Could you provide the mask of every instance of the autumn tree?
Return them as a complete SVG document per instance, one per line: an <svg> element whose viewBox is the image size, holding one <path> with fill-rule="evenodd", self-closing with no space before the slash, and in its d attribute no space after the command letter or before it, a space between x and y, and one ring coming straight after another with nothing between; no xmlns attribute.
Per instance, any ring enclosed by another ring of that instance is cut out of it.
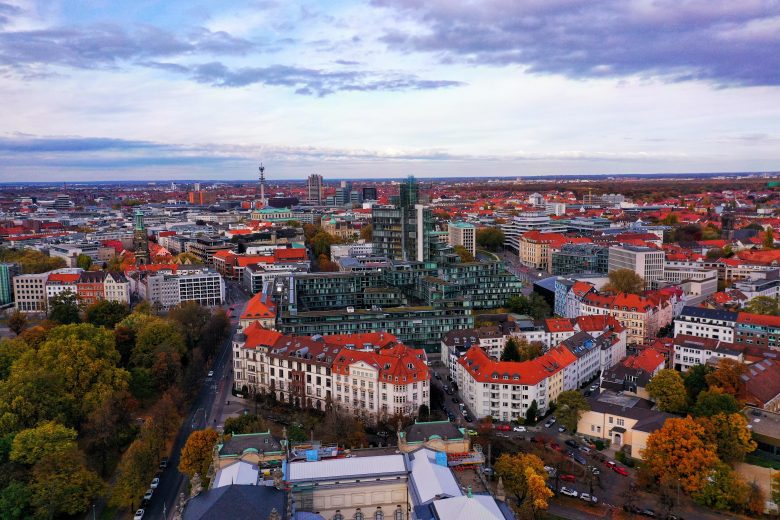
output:
<svg viewBox="0 0 780 520"><path fill-rule="evenodd" d="M321 272L338 272L339 268L338 264L329 259L327 255L322 254L317 257L317 270Z"/></svg>
<svg viewBox="0 0 780 520"><path fill-rule="evenodd" d="M11 331L17 336L24 330L27 325L28 320L25 314L21 312L17 309L12 313L8 319L8 326Z"/></svg>
<svg viewBox="0 0 780 520"><path fill-rule="evenodd" d="M774 232L773 228L769 227L765 231L762 243L763 249L774 249L774 245L775 241Z"/></svg>
<svg viewBox="0 0 780 520"><path fill-rule="evenodd" d="M780 303L777 298L768 296L757 296L747 302L744 307L744 311L748 313L776 316L780 314Z"/></svg>
<svg viewBox="0 0 780 520"><path fill-rule="evenodd" d="M267 426L264 420L260 416L249 414L241 414L241 415L227 418L224 425L224 432L228 434L245 434L263 432L268 430Z"/></svg>
<svg viewBox="0 0 780 520"><path fill-rule="evenodd" d="M103 493L104 484L95 472L91 471L85 465L82 456L75 448L54 457L47 457L39 461L33 468L30 489L32 494L31 502L36 511L36 518L50 518L68 515L75 515L86 512L97 497Z"/></svg>
<svg viewBox="0 0 780 520"><path fill-rule="evenodd" d="M116 507L130 507L138 503L139 497L143 495L158 466L157 455L157 448L144 438L139 438L132 442L123 455L117 469L116 478L109 501L110 504Z"/></svg>
<svg viewBox="0 0 780 520"><path fill-rule="evenodd" d="M453 247L454 252L459 255L461 262L467 263L470 262L474 262L475 258L473 254L467 249L461 245L457 245Z"/></svg>
<svg viewBox="0 0 780 520"><path fill-rule="evenodd" d="M196 301L191 300L183 302L169 311L168 318L179 324L184 335L185 341L188 349L193 349L200 339L201 334L208 322L211 315L210 311L202 306Z"/></svg>
<svg viewBox="0 0 780 520"><path fill-rule="evenodd" d="M497 251L503 246L505 239L504 233L499 227L484 227L477 230L475 238L477 245L481 248L493 251Z"/></svg>
<svg viewBox="0 0 780 520"><path fill-rule="evenodd" d="M512 494L516 500L520 510L530 514L529 517L533 516L538 511L548 509L548 499L553 496L552 491L545 485L548 476L544 467L544 463L537 455L522 453L510 454L506 453L500 456L495 465L496 474L502 478L504 486L507 492Z"/></svg>
<svg viewBox="0 0 780 520"><path fill-rule="evenodd" d="M16 480L11 480L0 492L0 518L11 520L24 520L31 517L30 503L32 498L32 491L27 483Z"/></svg>
<svg viewBox="0 0 780 520"><path fill-rule="evenodd" d="M657 404L660 410L672 413L684 413L688 406L686 389L682 378L677 371L670 369L663 369L653 376L646 386L646 389L650 396Z"/></svg>
<svg viewBox="0 0 780 520"><path fill-rule="evenodd" d="M683 491L690 494L702 490L706 483L706 479L709 473L719 462L715 446L703 440L705 435L704 427L690 416L685 418L671 418L666 420L663 426L648 437L646 448L643 453L645 461L642 467L649 477L657 481L666 473L670 478L678 480Z"/></svg>
<svg viewBox="0 0 780 520"><path fill-rule="evenodd" d="M320 229L310 240L313 256L318 257L323 254L329 257L331 245L341 243L340 239Z"/></svg>
<svg viewBox="0 0 780 520"><path fill-rule="evenodd" d="M23 430L16 434L13 440L10 456L10 460L24 464L32 465L47 457L57 457L68 451L75 449L76 445L77 431L52 421L44 422L33 428Z"/></svg>
<svg viewBox="0 0 780 520"><path fill-rule="evenodd" d="M529 297L522 295L513 296L508 299L505 306L513 313L524 314L529 315L535 319L543 319L551 316L551 310L549 305L543 297L533 292Z"/></svg>
<svg viewBox="0 0 780 520"><path fill-rule="evenodd" d="M84 447L89 457L89 462L100 474L105 476L108 469L108 463L118 452L120 448L127 445L134 431L130 426L130 421L133 413L137 407L137 402L126 389L114 393L104 399L102 403L89 414L81 429Z"/></svg>
<svg viewBox="0 0 780 520"><path fill-rule="evenodd" d="M372 224L366 224L361 227L360 232L360 238L367 242L371 242L373 238L373 228Z"/></svg>
<svg viewBox="0 0 780 520"><path fill-rule="evenodd" d="M558 397L556 409L556 413L559 423L572 433L577 431L577 426L582 413L591 409L588 402L584 396L579 392L575 390L563 391Z"/></svg>
<svg viewBox="0 0 780 520"><path fill-rule="evenodd" d="M182 450L179 465L179 471L192 478L196 472L204 479L212 460L213 450L218 438L217 432L210 428L209 429L194 431L188 438Z"/></svg>
<svg viewBox="0 0 780 520"><path fill-rule="evenodd" d="M745 365L738 361L730 358L724 358L719 361L715 370L706 375L706 380L710 389L735 396L739 394L741 387L741 377L746 371Z"/></svg>
<svg viewBox="0 0 780 520"><path fill-rule="evenodd" d="M618 269L608 273L609 281L603 288L604 291L610 291L616 293L625 293L638 294L645 290L645 280L637 273L630 269Z"/></svg>
<svg viewBox="0 0 780 520"><path fill-rule="evenodd" d="M136 334L135 346L130 358L131 364L138 367L151 368L157 358L158 352L175 352L182 356L186 351L185 338L177 323L152 317L144 322Z"/></svg>
<svg viewBox="0 0 780 520"><path fill-rule="evenodd" d="M704 427L704 437L705 441L715 446L720 459L729 464L744 461L746 455L756 449L757 445L752 439L751 430L747 428L748 424L747 420L741 413L719 413L708 417L701 417L696 420Z"/></svg>
<svg viewBox="0 0 780 520"><path fill-rule="evenodd" d="M85 313L86 321L96 326L101 326L110 329L112 329L129 314L129 307L125 304L118 302L106 300L99 300L86 308Z"/></svg>

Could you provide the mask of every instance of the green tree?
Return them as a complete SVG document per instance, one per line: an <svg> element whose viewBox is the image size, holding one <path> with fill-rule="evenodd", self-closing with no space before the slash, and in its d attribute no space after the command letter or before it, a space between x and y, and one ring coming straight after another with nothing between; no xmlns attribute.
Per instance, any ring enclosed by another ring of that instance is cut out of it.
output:
<svg viewBox="0 0 780 520"><path fill-rule="evenodd" d="M134 431L130 425L132 414L137 407L137 402L128 391L124 390L112 394L90 413L81 429L82 441L92 467L105 476L108 470L108 462L118 453L119 449L130 441Z"/></svg>
<svg viewBox="0 0 780 520"><path fill-rule="evenodd" d="M43 273L66 266L65 260L59 257L50 257L39 251L32 249L14 249L0 248L0 262L15 263L20 265L24 274L32 274Z"/></svg>
<svg viewBox="0 0 780 520"><path fill-rule="evenodd" d="M506 343L501 356L501 361L514 361L516 362L521 360L518 342L515 338L509 338Z"/></svg>
<svg viewBox="0 0 780 520"><path fill-rule="evenodd" d="M710 417L721 413L730 414L738 412L741 408L734 396L717 392L702 391L698 395L694 406L690 412L696 417Z"/></svg>
<svg viewBox="0 0 780 520"><path fill-rule="evenodd" d="M475 239L478 246L491 251L497 251L503 246L505 239L503 231L497 227L485 227L477 230Z"/></svg>
<svg viewBox="0 0 780 520"><path fill-rule="evenodd" d="M311 239L310 244L314 256L318 257L323 254L329 257L330 253L330 246L342 242L338 238L320 229Z"/></svg>
<svg viewBox="0 0 780 520"><path fill-rule="evenodd" d="M780 304L777 299L769 296L757 296L748 301L744 308L745 312L749 313L775 316L780 315Z"/></svg>
<svg viewBox="0 0 780 520"><path fill-rule="evenodd" d="M85 317L87 322L96 326L100 326L112 329L121 321L129 315L129 307L125 304L107 300L100 300L87 307L85 311Z"/></svg>
<svg viewBox="0 0 780 520"><path fill-rule="evenodd" d="M563 391L557 398L556 412L559 423L572 433L577 431L577 426L580 418L583 412L590 410L590 407L585 397L579 392L575 390Z"/></svg>
<svg viewBox="0 0 780 520"><path fill-rule="evenodd" d="M526 412L525 419L526 417L526 424L531 425L536 424L538 413L538 404L534 398L530 404Z"/></svg>
<svg viewBox="0 0 780 520"><path fill-rule="evenodd" d="M745 417L739 413L719 413L708 417L701 417L696 420L704 427L704 439L716 447L719 458L724 462L731 464L744 461L746 455L756 449L757 445L752 439L751 432L747 427L748 423Z"/></svg>
<svg viewBox="0 0 780 520"><path fill-rule="evenodd" d="M625 293L638 294L645 290L645 280L637 273L630 269L617 269L609 273L609 282L604 286L603 290L618 293Z"/></svg>
<svg viewBox="0 0 780 520"><path fill-rule="evenodd" d="M59 456L63 453L76 448L77 431L52 421L40 423L37 427L20 431L14 438L10 455L10 460L21 463L31 465L45 458Z"/></svg>
<svg viewBox="0 0 780 520"><path fill-rule="evenodd" d="M32 493L31 502L35 509L37 518L53 519L55 517L65 515L74 515L86 512L97 497L101 495L104 489L104 484L96 473L85 467L81 454L75 449L53 457L47 457L38 462L33 469L30 489Z"/></svg>
<svg viewBox="0 0 780 520"><path fill-rule="evenodd" d="M424 421L426 421L430 419L430 410L427 404L421 404L418 410L418 416L419 420Z"/></svg>
<svg viewBox="0 0 780 520"><path fill-rule="evenodd" d="M85 270L89 270L92 265L92 258L85 254L79 254L76 260L76 265L77 267Z"/></svg>
<svg viewBox="0 0 780 520"><path fill-rule="evenodd" d="M701 392L707 390L709 386L706 380L706 375L713 370L710 366L703 364L698 364L691 367L684 375L684 382L690 401L695 402Z"/></svg>
<svg viewBox="0 0 780 520"><path fill-rule="evenodd" d="M744 510L749 503L751 489L727 464L719 463L710 471L705 485L698 491L693 494L693 498L697 503L714 509L735 511Z"/></svg>
<svg viewBox="0 0 780 520"><path fill-rule="evenodd" d="M204 479L212 459L213 449L218 438L217 432L209 428L208 429L195 431L188 438L182 450L179 465L179 471L192 478L196 472Z"/></svg>
<svg viewBox="0 0 780 520"><path fill-rule="evenodd" d="M148 439L140 438L132 442L124 454L117 469L116 480L109 500L110 504L116 507L128 507L136 505L147 488L158 466L157 453L157 448L150 443Z"/></svg>
<svg viewBox="0 0 780 520"><path fill-rule="evenodd" d="M137 332L135 346L131 354L130 361L131 365L138 367L151 368L157 359L157 354L161 352L178 353L181 357L186 351L186 341L177 323L156 318L152 318L144 323Z"/></svg>
<svg viewBox="0 0 780 520"><path fill-rule="evenodd" d="M27 325L27 318L25 314L16 309L10 316L8 320L8 326L11 331L18 336L25 328Z"/></svg>
<svg viewBox="0 0 780 520"><path fill-rule="evenodd" d="M49 315L49 319L60 324L66 324L81 323L79 312L79 296L70 290L66 290L51 298L49 305L50 309Z"/></svg>
<svg viewBox="0 0 780 520"><path fill-rule="evenodd" d="M200 339L201 335L211 316L210 311L202 306L196 301L185 301L180 304L169 311L168 318L179 324L184 335L188 351L194 348Z"/></svg>
<svg viewBox="0 0 780 520"><path fill-rule="evenodd" d="M242 434L257 433L267 431L268 428L264 420L260 416L249 414L242 414L238 416L227 418L224 425L224 432L231 434Z"/></svg>
<svg viewBox="0 0 780 520"><path fill-rule="evenodd" d="M28 485L17 480L11 480L9 484L0 491L0 518L7 520L22 520L31 517L30 505L32 494Z"/></svg>
<svg viewBox="0 0 780 520"><path fill-rule="evenodd" d="M674 370L668 369L663 369L654 375L646 386L646 389L652 399L655 400L660 410L672 413L684 413L688 406L686 389L682 378L679 373Z"/></svg>

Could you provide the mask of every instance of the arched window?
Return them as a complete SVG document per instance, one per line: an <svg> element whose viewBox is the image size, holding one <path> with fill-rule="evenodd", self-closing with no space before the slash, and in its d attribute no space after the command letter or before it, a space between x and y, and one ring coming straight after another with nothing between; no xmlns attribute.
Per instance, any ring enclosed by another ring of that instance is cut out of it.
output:
<svg viewBox="0 0 780 520"><path fill-rule="evenodd" d="M357 511L354 516L354 520L366 520L364 519L364 515L362 512L358 511Z"/></svg>
<svg viewBox="0 0 780 520"><path fill-rule="evenodd" d="M400 506L399 505L394 514L394 520L404 520L403 515L404 517L403 512Z"/></svg>
<svg viewBox="0 0 780 520"><path fill-rule="evenodd" d="M382 511L379 507L375 512L374 516L374 520L384 520L384 516Z"/></svg>
<svg viewBox="0 0 780 520"><path fill-rule="evenodd" d="M340 513L337 512L333 517L333 520L344 520L344 516Z"/></svg>

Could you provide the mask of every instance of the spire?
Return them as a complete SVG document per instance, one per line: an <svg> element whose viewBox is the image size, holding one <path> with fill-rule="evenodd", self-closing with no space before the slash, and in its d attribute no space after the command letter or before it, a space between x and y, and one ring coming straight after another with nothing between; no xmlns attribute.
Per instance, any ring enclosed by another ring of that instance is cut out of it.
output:
<svg viewBox="0 0 780 520"><path fill-rule="evenodd" d="M265 181L264 172L265 168L262 162L259 167L260 198L260 202L263 206L267 206L267 201L265 197Z"/></svg>

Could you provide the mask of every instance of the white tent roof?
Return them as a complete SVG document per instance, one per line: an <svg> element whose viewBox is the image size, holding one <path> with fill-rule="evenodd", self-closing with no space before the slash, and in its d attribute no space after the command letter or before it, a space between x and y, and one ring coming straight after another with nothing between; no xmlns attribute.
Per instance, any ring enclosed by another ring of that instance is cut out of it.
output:
<svg viewBox="0 0 780 520"><path fill-rule="evenodd" d="M463 496L439 500L433 503L439 518L450 520L504 520L504 517L494 499L488 495L475 495L471 496Z"/></svg>
<svg viewBox="0 0 780 520"><path fill-rule="evenodd" d="M215 478L214 488L235 484L244 485L257 485L259 476L259 467L243 461L238 461L222 469L217 472Z"/></svg>
<svg viewBox="0 0 780 520"><path fill-rule="evenodd" d="M426 503L437 497L454 497L462 495L460 488L450 468L436 464L436 451L424 448L410 454L412 479L416 494L421 503Z"/></svg>

